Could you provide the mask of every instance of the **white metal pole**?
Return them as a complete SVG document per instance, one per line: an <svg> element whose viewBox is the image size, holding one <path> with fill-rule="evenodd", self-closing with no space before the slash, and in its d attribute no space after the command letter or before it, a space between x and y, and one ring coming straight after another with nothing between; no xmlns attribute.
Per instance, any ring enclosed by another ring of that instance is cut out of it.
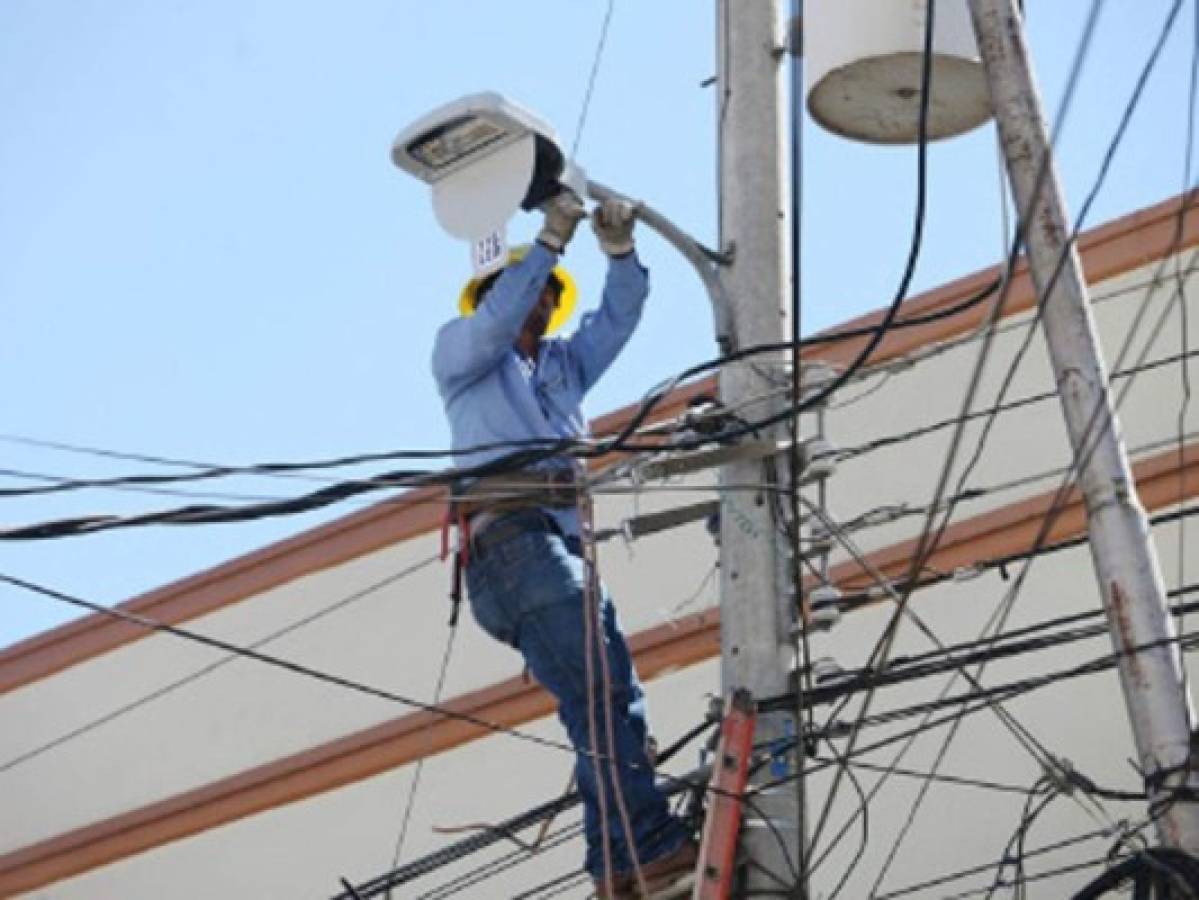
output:
<svg viewBox="0 0 1199 900"><path fill-rule="evenodd" d="M717 0L717 101L721 249L732 250L733 260L721 275L731 302L732 336L736 348L783 341L787 333L787 292L789 267L787 198L784 28L777 0ZM786 693L795 658L791 629L795 614L786 587L785 537L776 525L772 500L765 490L744 490L744 486L764 483L764 466L761 462L735 462L722 468L721 541L722 688L725 695L738 688L748 689L756 699ZM760 896L793 896L797 879L799 809L794 785L787 782L756 795L754 805L745 809L742 844L752 864L748 871L748 889ZM760 418L785 408L779 387L789 383L780 354L755 356L744 362L725 367L720 376L720 398L747 418ZM790 712L758 716L757 746L786 741L795 737L796 718ZM748 789L794 775L796 754L788 753L755 771ZM744 402L770 396L776 397L745 409Z"/></svg>
<svg viewBox="0 0 1199 900"><path fill-rule="evenodd" d="M1194 715L1183 674L1181 657L1148 524L1137 493L1110 393L1078 255L1067 239L1071 229L1052 160L1050 145L1016 0L970 0L970 7L1015 198L1022 217L1031 274L1041 306L1042 320L1087 510L1092 557L1116 650L1121 653L1119 671L1141 765L1162 844L1199 854L1199 805L1191 801L1165 802L1179 786L1199 787L1199 779L1189 776ZM1150 645L1153 649L1129 653L1131 648Z"/></svg>

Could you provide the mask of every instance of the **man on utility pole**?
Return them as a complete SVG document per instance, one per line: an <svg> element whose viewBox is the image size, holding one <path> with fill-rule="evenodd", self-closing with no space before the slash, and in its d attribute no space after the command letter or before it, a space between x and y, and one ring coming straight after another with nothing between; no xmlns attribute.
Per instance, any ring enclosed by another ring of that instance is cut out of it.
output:
<svg viewBox="0 0 1199 900"><path fill-rule="evenodd" d="M1079 258L1068 236L1071 230L1052 160L1045 123L1015 0L970 0L970 8L1024 234L1031 276L1037 291L1043 324L1087 510L1092 556L1119 661L1119 670L1150 805L1163 845L1199 854L1199 806L1194 799L1199 780L1193 773L1192 744L1194 716L1184 678L1174 625L1167 608L1162 577L1122 440L1097 339Z"/></svg>
<svg viewBox="0 0 1199 900"><path fill-rule="evenodd" d="M737 349L785 340L787 320L783 300L789 272L784 135L782 29L777 1L717 0L718 68L717 94L720 196L720 246L734 255L722 278L732 302L733 334ZM785 542L764 485L763 461L737 461L722 468L721 543L720 549L721 593L722 689L725 696L742 687L758 699L785 694L795 660L792 630L796 605L785 589L787 570ZM794 784L797 754L789 749L752 774L749 791L770 782L783 782L761 791L744 811L743 848L749 863L747 889L757 896L795 896L800 842L800 811ZM786 378L778 356L762 356L722 369L719 394L725 405L740 409L750 400L749 419L768 416L785 408L786 398L778 396L777 385ZM789 713L759 715L755 746L794 743L797 722ZM757 483L760 490L739 489Z"/></svg>
<svg viewBox="0 0 1199 900"><path fill-rule="evenodd" d="M656 785L648 750L644 695L611 599L594 578L587 499L576 491L577 463L559 456L514 471L511 466L457 485L453 507L461 541L456 563L465 574L473 616L487 633L520 652L529 670L559 703L559 716L576 751L577 782L584 806L585 864L600 898L632 898L671 884L695 867L696 849L683 823L670 814L666 797ZM608 258L608 274L600 310L587 316L569 339L547 339L547 331L564 323L574 294L571 277L558 263L586 210L573 194L565 190L546 203L544 223L533 246L515 251L502 271L469 281L460 300L460 315L439 329L433 352L433 370L450 423L456 461L472 469L503 463L509 447L585 434L581 399L612 363L634 331L649 289L648 274L634 253L634 206L614 198L597 207L591 220L602 250Z"/></svg>

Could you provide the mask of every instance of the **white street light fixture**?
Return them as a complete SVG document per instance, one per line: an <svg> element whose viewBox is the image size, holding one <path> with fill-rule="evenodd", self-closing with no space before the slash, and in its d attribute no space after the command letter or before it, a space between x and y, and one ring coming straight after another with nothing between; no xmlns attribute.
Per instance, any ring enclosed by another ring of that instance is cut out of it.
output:
<svg viewBox="0 0 1199 900"><path fill-rule="evenodd" d="M399 167L432 186L435 213L441 225L453 236L473 241L502 227L519 209L532 210L562 189L563 183L574 183L577 193L583 195L585 180L575 167L567 163L553 128L529 111L495 93L487 92L462 97L429 113L401 131L392 144L391 159Z"/></svg>
<svg viewBox="0 0 1199 900"><path fill-rule="evenodd" d="M399 132L392 144L391 157L396 166L431 186L436 220L450 235L470 242L476 275L502 264L506 255L505 225L518 210L532 211L564 188L599 202L623 195L588 179L582 169L565 157L553 127L532 113L492 91L466 96L437 108ZM733 339L728 299L718 269L730 259L709 249L646 204L637 201L637 217L685 256L699 275L712 303L717 341L725 352L733 347Z"/></svg>

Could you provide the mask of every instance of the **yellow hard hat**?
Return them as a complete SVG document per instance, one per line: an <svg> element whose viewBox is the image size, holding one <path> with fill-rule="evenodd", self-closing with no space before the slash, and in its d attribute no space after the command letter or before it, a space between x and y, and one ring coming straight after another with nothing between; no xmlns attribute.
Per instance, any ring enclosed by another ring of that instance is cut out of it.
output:
<svg viewBox="0 0 1199 900"><path fill-rule="evenodd" d="M550 273L563 285L557 306L548 323L546 333L551 334L560 329L570 317L577 301L577 287L573 278L563 266L557 264ZM458 306L460 314L468 317L474 314L476 308L478 288L490 275L470 279L463 288L460 295ZM525 244L511 248L505 267L523 259L531 249L531 245Z"/></svg>

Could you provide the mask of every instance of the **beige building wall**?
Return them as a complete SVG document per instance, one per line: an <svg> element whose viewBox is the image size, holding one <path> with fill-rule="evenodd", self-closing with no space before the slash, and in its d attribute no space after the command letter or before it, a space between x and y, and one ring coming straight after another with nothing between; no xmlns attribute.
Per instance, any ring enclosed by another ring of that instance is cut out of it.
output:
<svg viewBox="0 0 1199 900"><path fill-rule="evenodd" d="M417 759L428 755L403 856L408 860L456 840L431 828L501 820L564 790L572 760L564 749L423 719L401 703L364 694L161 634L110 639L81 625L0 654L0 795L0 896L87 898L327 897L337 892L339 876L360 882L388 869ZM202 586L167 590L139 606L197 632L408 698L431 699L448 635L448 568L438 561L432 500L355 518L368 540L329 532L232 569ZM701 522L631 543L616 536L602 546L601 566L648 677L654 729L666 744L701 718L718 683L714 544ZM1009 789L934 785L880 889L879 896L948 871L997 860L1040 773L1036 761L992 711L965 718L941 771ZM956 530L935 565L1019 552L1029 542L1018 513L1040 520L1034 499L1055 488L1069 455L1056 397L1000 414L970 485L995 489L958 507ZM1105 238L1093 240L1088 265L1106 274L1093 285L1095 312L1110 363L1130 341L1121 369L1165 359L1199 345L1194 278L1188 280L1189 333L1181 332L1179 280L1158 277L1159 264L1142 246L1168 247L1172 211L1166 206L1099 231L1129 242L1116 263ZM825 433L842 450L955 418L981 343L966 331L939 331L890 354L887 362L841 392L826 415ZM1004 705L1045 747L1103 786L1136 790L1122 696L1111 672L1063 682ZM1127 442L1150 490L1145 502L1160 514L1199 492L1199 412L1185 400L1179 364L1138 374L1121 409ZM464 612L442 697L456 708L555 743L564 739L542 696L521 681L517 655L487 639ZM827 487L829 513L843 523L879 507L929 503L949 444L949 428L845 460ZM1089 802L1078 796L1054 799L1028 835L1028 849L1097 829L1102 836L1030 861L1029 872L1102 858L1124 822L1144 817L1143 803ZM1098 607L1088 552L1081 547L1038 558L1012 612L1012 628ZM945 644L975 639L1011 585L993 571L917 592L911 607ZM840 897L865 897L910 807L921 780L897 774L870 807L868 843ZM706 473L668 483L617 481L598 494L598 526L616 529L629 517L714 496ZM890 613L886 604L848 614L832 632L814 637L813 651L851 669L862 664ZM505 898L571 870L582 854L575 840L459 895ZM1110 651L1103 637L990 665L983 677L991 685L1072 666ZM989 404L1032 319L1028 311L1008 315L994 340L976 407ZM878 565L904 563L902 543L918 534L924 518L912 515L851 534ZM1168 585L1193 580L1196 524L1155 527ZM1036 334L1007 394L1015 402L1053 390L1042 338ZM943 676L877 692L872 716L935 699L949 678ZM857 852L853 829L814 875L817 890L830 893ZM506 844L396 892L411 898L514 848ZM929 768L944 729L923 734L899 765L915 771ZM1087 881L1089 870L1030 886L1030 897L1059 897ZM833 575L847 590L868 583L845 551L832 556ZM853 785L838 789L824 843L857 805ZM132 703L138 707L19 764L13 761ZM990 884L993 872L905 896L944 896ZM929 641L905 624L896 656L930 650ZM818 817L829 779L819 774L809 785L811 816ZM915 724L906 720L863 730L863 745ZM1171 475L1180 434L1189 448L1187 481ZM340 548L273 577L316 545ZM981 430L977 422L966 429L959 461L968 458ZM870 765L888 765L894 747L862 758ZM854 773L867 791L878 776L862 768ZM697 761L690 750L674 766L681 773ZM939 303L966 291L959 285L939 295ZM857 700L838 718L851 721Z"/></svg>

